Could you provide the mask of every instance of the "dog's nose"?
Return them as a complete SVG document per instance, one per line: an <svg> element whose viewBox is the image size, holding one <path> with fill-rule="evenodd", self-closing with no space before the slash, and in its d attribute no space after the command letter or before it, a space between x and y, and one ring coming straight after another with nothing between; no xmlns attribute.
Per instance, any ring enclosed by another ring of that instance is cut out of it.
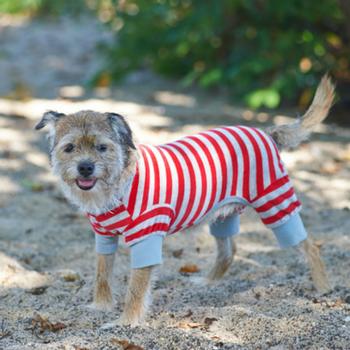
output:
<svg viewBox="0 0 350 350"><path fill-rule="evenodd" d="M80 162L78 165L78 170L79 174L85 177L87 177L91 175L93 173L94 169L94 165L93 163L88 161L83 161L85 162Z"/></svg>

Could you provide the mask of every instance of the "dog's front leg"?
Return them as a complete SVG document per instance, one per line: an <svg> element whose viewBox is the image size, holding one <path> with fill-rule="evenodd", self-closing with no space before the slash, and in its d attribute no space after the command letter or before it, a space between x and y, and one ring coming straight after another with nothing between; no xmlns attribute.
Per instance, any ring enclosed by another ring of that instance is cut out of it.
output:
<svg viewBox="0 0 350 350"><path fill-rule="evenodd" d="M119 320L102 325L101 329L109 329L114 327L117 325L128 325L135 326L140 324L144 319L148 306L150 303L150 293L151 277L154 266L151 266L142 268L132 269L127 294L126 293L124 312Z"/></svg>
<svg viewBox="0 0 350 350"><path fill-rule="evenodd" d="M149 304L150 304L150 297L151 277L154 266L147 267L134 269L131 272L130 280L127 293L125 300L125 308L120 320L120 323L123 324L136 325L143 321Z"/></svg>
<svg viewBox="0 0 350 350"><path fill-rule="evenodd" d="M113 302L111 288L111 280L113 269L114 260L115 254L101 255L103 254L97 254L96 278L95 283L94 295L94 299L92 307L102 311L106 311L110 309Z"/></svg>
<svg viewBox="0 0 350 350"><path fill-rule="evenodd" d="M300 247L304 253L308 262L310 269L313 282L318 292L326 293L331 290L330 284L329 284L325 267L322 260L321 260L319 247L309 238L308 238L300 243Z"/></svg>

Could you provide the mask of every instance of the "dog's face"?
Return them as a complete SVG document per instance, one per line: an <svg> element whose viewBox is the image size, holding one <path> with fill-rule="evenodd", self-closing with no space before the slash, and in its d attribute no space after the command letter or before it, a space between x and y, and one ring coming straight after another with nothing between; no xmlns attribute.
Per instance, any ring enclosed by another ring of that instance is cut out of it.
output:
<svg viewBox="0 0 350 350"><path fill-rule="evenodd" d="M47 112L35 128L40 129L48 124L49 130L50 154L54 172L59 176L65 195L74 203L80 206L83 210L96 212L104 209L112 199L123 176L128 176L126 170L130 168L130 164L135 147L132 138L131 130L121 115L110 113L99 113L91 111L82 111L74 114L66 115L55 112Z"/></svg>

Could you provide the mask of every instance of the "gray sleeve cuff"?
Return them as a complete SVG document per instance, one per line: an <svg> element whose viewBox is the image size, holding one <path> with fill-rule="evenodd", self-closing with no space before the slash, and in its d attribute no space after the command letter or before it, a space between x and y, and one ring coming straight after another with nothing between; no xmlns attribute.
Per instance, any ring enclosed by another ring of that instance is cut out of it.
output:
<svg viewBox="0 0 350 350"><path fill-rule="evenodd" d="M116 252L118 245L118 240L119 236L105 236L97 234L95 234L96 252L99 254L106 255L113 254Z"/></svg>
<svg viewBox="0 0 350 350"><path fill-rule="evenodd" d="M136 243L130 247L131 251L130 255L131 257L131 268L135 269L136 268L141 268L149 266L157 265L162 263L162 248L163 236L159 235L154 235L147 237L141 241Z"/></svg>
<svg viewBox="0 0 350 350"><path fill-rule="evenodd" d="M300 216L298 212L289 218L286 222L281 225L277 227L272 228L273 231L278 241L281 248L285 248L298 245L301 242L307 238L307 233Z"/></svg>
<svg viewBox="0 0 350 350"><path fill-rule="evenodd" d="M210 233L214 236L219 238L223 238L230 237L239 233L240 221L240 215L236 213L233 214L223 218L217 218L215 222L214 222L209 225Z"/></svg>

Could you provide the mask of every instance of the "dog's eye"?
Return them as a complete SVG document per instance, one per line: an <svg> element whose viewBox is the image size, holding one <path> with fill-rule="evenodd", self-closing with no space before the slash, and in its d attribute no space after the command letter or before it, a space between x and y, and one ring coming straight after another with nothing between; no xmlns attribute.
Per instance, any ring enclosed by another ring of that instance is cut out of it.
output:
<svg viewBox="0 0 350 350"><path fill-rule="evenodd" d="M101 145L97 145L96 148L99 152L105 152L107 149L107 145L103 144L99 144Z"/></svg>
<svg viewBox="0 0 350 350"><path fill-rule="evenodd" d="M74 149L74 145L70 143L66 145L64 149L64 152L69 153L71 153Z"/></svg>

